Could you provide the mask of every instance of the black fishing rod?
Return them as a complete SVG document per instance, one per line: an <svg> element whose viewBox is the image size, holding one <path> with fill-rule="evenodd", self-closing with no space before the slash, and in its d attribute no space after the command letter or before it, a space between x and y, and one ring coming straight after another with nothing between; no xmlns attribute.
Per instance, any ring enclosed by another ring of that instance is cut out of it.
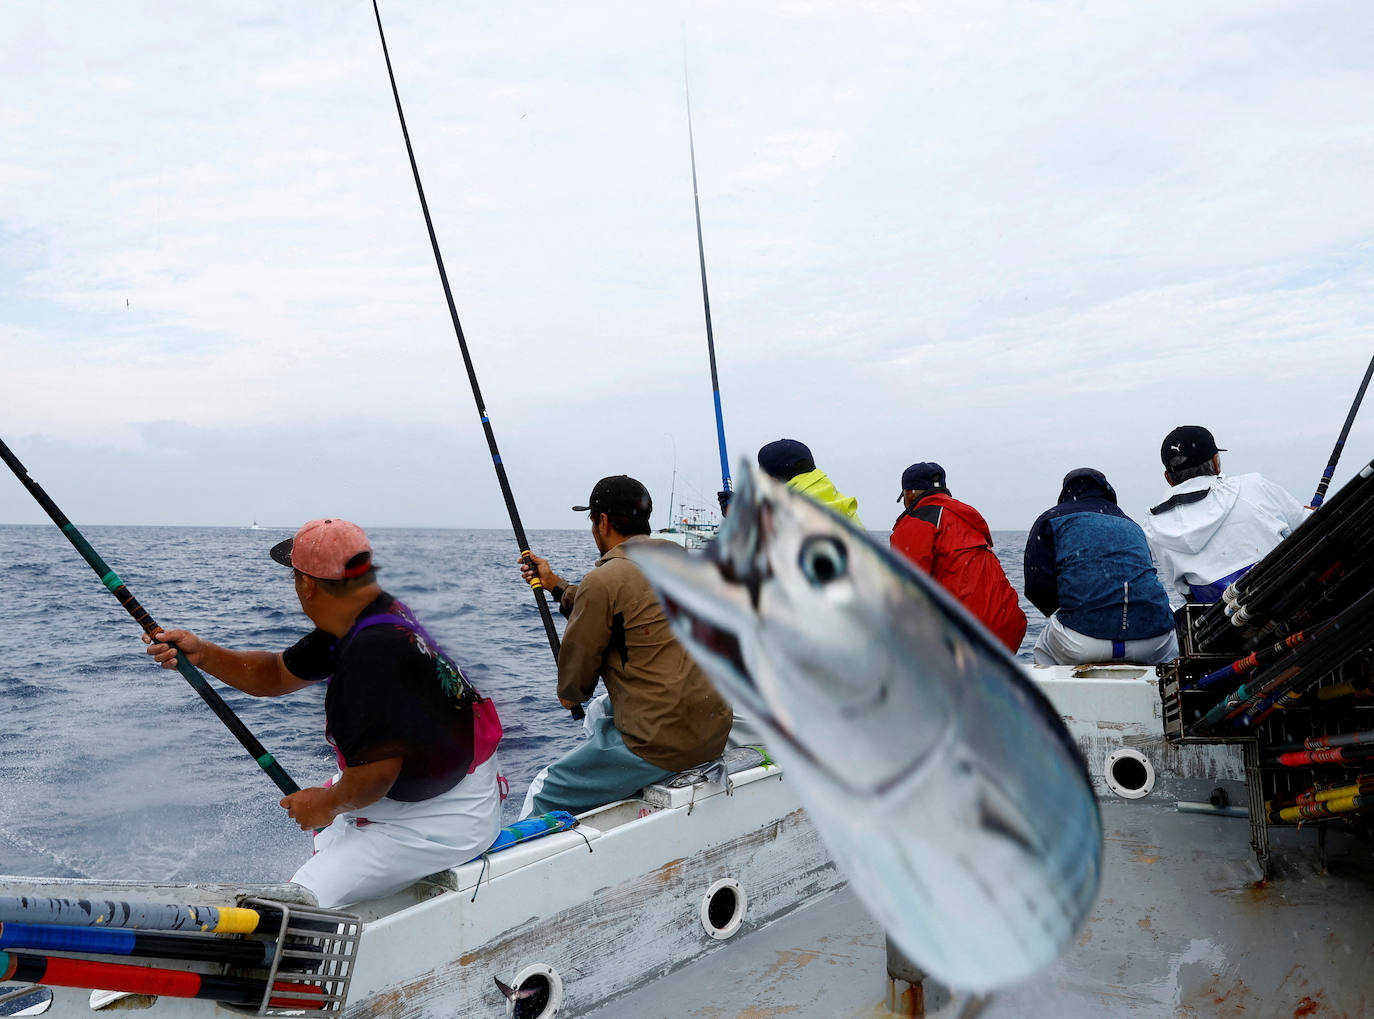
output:
<svg viewBox="0 0 1374 1019"><path fill-rule="evenodd" d="M501 491L522 557L528 566L533 567L528 540L523 528L494 434L459 318L424 192L385 38L377 0L373 0L374 12L392 91L420 203L447 304ZM559 657L560 643L543 587L536 574L529 580L555 661ZM578 704L569 709L574 719L584 718L584 712Z"/></svg>
<svg viewBox="0 0 1374 1019"><path fill-rule="evenodd" d="M1356 415L1374 372L1374 356L1370 362L1332 452L1329 462L1324 470L1311 503L1314 508L1321 506L1335 469L1343 451L1343 447Z"/></svg>
<svg viewBox="0 0 1374 1019"><path fill-rule="evenodd" d="M1235 628L1248 629L1301 580L1337 558L1334 550L1345 540L1345 536L1366 529L1363 521L1374 502L1374 461L1366 465L1319 510L1313 512L1297 529L1236 582L1234 592L1208 609L1199 622L1197 631L1199 644L1204 648Z"/></svg>
<svg viewBox="0 0 1374 1019"><path fill-rule="evenodd" d="M1334 617L1310 646L1293 651L1292 661L1296 671L1290 675L1285 669L1265 688L1257 690L1254 696L1228 715L1236 725L1253 726L1263 721L1273 712L1289 706L1300 698L1316 683L1334 671L1368 644L1371 633L1370 613L1374 608L1374 591Z"/></svg>
<svg viewBox="0 0 1374 1019"><path fill-rule="evenodd" d="M1193 731L1201 731L1247 714L1244 724L1250 724L1270 704L1299 686L1303 689L1325 676L1358 650L1368 636L1367 614L1374 605L1374 591L1336 616L1319 631L1255 670L1252 675L1218 703L1193 727Z"/></svg>
<svg viewBox="0 0 1374 1019"><path fill-rule="evenodd" d="M690 93L687 75L686 56L684 43L684 85L686 100L695 218L706 330L722 481L722 492L727 493L733 491L724 428L709 300L700 209L690 105ZM727 507L729 495L722 497L722 512Z"/></svg>
<svg viewBox="0 0 1374 1019"><path fill-rule="evenodd" d="M1374 503L1369 503L1336 528L1330 529L1309 555L1270 578L1241 604L1230 618L1233 625L1260 641L1272 630L1289 630L1310 620L1321 618L1322 610L1339 605L1339 593L1350 589L1351 575L1369 570L1374 552Z"/></svg>
<svg viewBox="0 0 1374 1019"><path fill-rule="evenodd" d="M33 497L92 568L105 586L151 638L162 629L132 595L119 577L101 558L85 538L67 518L42 488L28 476L27 470L0 438L0 456ZM177 654L177 669L284 794L298 793L299 788L210 685L203 675L187 659L186 654Z"/></svg>

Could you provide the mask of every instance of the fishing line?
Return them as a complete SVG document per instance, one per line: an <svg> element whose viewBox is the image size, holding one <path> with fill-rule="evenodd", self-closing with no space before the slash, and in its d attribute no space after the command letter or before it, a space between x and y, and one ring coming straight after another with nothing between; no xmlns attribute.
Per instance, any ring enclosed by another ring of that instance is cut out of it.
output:
<svg viewBox="0 0 1374 1019"><path fill-rule="evenodd" d="M521 556L529 567L533 567L528 540L524 531L494 434L459 318L418 169L384 33L377 0L373 0L373 7L393 96L427 230L443 290L495 471ZM530 581L541 619L556 662L559 655L560 643L543 587L536 574ZM575 720L585 717L580 705L569 709Z"/></svg>
<svg viewBox="0 0 1374 1019"><path fill-rule="evenodd" d="M101 558L85 538L67 518L42 488L29 477L26 469L0 438L0 457L92 568L105 586L151 638L162 629L129 591L121 579ZM299 788L210 685L201 672L192 665L184 654L177 654L177 669L284 794L298 793Z"/></svg>
<svg viewBox="0 0 1374 1019"><path fill-rule="evenodd" d="M695 219L705 322L722 480L722 491L731 492L732 487L723 421L707 281L696 169L690 103L690 92L687 69L685 32L683 49L684 83L689 139Z"/></svg>

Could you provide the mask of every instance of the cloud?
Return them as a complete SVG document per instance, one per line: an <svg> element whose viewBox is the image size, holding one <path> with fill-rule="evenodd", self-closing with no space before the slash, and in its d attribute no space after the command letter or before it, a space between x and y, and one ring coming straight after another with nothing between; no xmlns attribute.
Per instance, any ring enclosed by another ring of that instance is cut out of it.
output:
<svg viewBox="0 0 1374 1019"><path fill-rule="evenodd" d="M460 319L503 454L532 497L531 526L563 524L562 506L599 474L640 469L654 488L672 486L672 444L691 483L709 494L719 482L687 153L682 54L685 24L708 277L727 432L735 456L783 433L804 438L882 527L893 478L911 460L938 458L997 527L1029 522L1069 466L1106 463L1125 502L1153 500L1157 435L1183 418L1216 422L1261 469L1298 488L1319 471L1370 350L1374 217L1364 196L1374 166L1368 12L1354 5L1314 20L1301 4L1271 3L1129 7L801 3L767 9L704 2L686 10L619 4L465 12L437 2L383 7L393 62ZM426 444L424 464L454 464L464 480L441 509L376 503L376 514L501 527L504 516L411 180L370 11L220 2L168 13L151 4L94 10L58 3L16 12L0 45L8 72L0 119L0 428L98 468L90 454L139 457L166 440L276 492L307 493L250 456L277 441L327 463L341 438ZM193 473L185 513L259 516ZM167 506L131 486L120 512L174 523ZM1361 420L1350 449L1371 444Z"/></svg>

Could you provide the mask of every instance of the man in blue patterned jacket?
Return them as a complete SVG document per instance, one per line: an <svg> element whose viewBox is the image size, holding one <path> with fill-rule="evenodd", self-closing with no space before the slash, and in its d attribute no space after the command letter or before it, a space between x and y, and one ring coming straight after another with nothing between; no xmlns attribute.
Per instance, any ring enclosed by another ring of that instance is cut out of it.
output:
<svg viewBox="0 0 1374 1019"><path fill-rule="evenodd" d="M1036 664L1070 664L1113 661L1155 664L1173 659L1179 652L1169 600L1158 578L1143 530L1118 507L1116 493L1101 471L1081 467L1066 474L1057 505L1038 517L1029 535L1024 556L1025 595L1049 619L1032 652Z"/></svg>

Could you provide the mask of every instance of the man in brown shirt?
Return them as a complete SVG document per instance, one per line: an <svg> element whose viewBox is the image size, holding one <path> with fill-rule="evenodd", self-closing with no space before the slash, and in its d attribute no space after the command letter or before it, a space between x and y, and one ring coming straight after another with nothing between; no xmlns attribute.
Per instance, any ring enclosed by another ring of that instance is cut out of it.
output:
<svg viewBox="0 0 1374 1019"><path fill-rule="evenodd" d="M652 504L648 491L636 480L623 475L601 479L593 489L587 505L572 508L590 515L593 538L602 557L580 583L569 585L541 557L530 555L534 567L522 563L522 574L528 582L536 575L558 602L567 622L558 661L557 694L565 708L590 700L600 679L605 685L610 704L604 716L589 719L589 739L543 770L532 782L521 817L558 809L578 813L624 797L673 773L713 760L723 752L732 722L731 708L676 639L645 577L624 552L627 544L651 541L649 521Z"/></svg>

